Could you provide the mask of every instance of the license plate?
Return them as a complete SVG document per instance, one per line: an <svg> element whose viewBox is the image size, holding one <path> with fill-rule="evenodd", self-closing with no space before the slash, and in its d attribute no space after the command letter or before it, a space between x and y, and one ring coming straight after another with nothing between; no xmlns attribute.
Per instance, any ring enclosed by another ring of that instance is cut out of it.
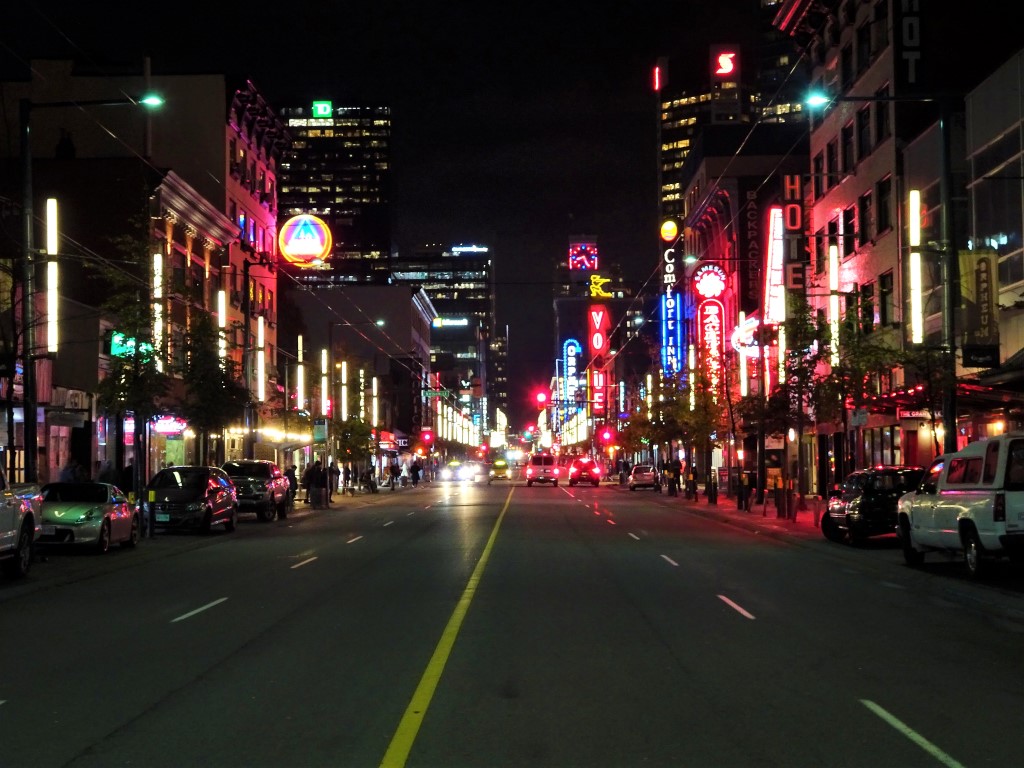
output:
<svg viewBox="0 0 1024 768"><path fill-rule="evenodd" d="M55 525L42 525L42 535L51 536L55 534Z"/></svg>
<svg viewBox="0 0 1024 768"><path fill-rule="evenodd" d="M170 522L170 515L166 513L155 513L155 522Z"/></svg>

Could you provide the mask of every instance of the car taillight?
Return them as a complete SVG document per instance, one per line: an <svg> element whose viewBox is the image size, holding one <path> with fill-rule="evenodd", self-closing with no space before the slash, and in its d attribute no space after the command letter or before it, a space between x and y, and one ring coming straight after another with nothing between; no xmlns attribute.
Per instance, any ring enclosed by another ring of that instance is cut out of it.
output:
<svg viewBox="0 0 1024 768"><path fill-rule="evenodd" d="M526 471L527 476L532 476L533 472L533 470L532 466L530 467L528 467Z"/></svg>
<svg viewBox="0 0 1024 768"><path fill-rule="evenodd" d="M553 472L554 476L558 476L560 473L560 469L556 467Z"/></svg>
<svg viewBox="0 0 1024 768"><path fill-rule="evenodd" d="M597 466L595 466L591 468L591 473L596 476L599 476L601 473L601 469Z"/></svg>
<svg viewBox="0 0 1024 768"><path fill-rule="evenodd" d="M1006 517L1005 496L1002 492L995 494L993 509L993 518L994 522L1005 522Z"/></svg>

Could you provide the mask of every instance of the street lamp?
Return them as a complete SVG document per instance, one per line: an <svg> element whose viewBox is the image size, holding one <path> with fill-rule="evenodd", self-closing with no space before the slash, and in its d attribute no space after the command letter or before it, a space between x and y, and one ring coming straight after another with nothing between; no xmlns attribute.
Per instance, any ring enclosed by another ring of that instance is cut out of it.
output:
<svg viewBox="0 0 1024 768"><path fill-rule="evenodd" d="M876 95L872 96L832 95L811 92L804 102L810 107L819 107L836 102L868 103L873 102L892 102L939 103L938 127L940 142L941 270L943 285L942 339L947 355L945 372L950 380L943 386L942 421L944 428L943 451L954 453L957 449L957 384L955 312L957 308L959 277L952 197L953 181L951 161L951 140L952 102L949 96L935 97L897 96Z"/></svg>
<svg viewBox="0 0 1024 768"><path fill-rule="evenodd" d="M38 402L34 364L35 343L34 322L35 263L32 161L30 125L32 110L43 108L83 108L93 106L117 106L130 105L154 108L164 104L163 99L154 94L149 94L137 101L129 98L73 101L35 102L28 98L20 98L19 105L20 150L22 165L22 203L23 225L22 256L22 356L23 372L24 480L31 483L37 480L37 413Z"/></svg>

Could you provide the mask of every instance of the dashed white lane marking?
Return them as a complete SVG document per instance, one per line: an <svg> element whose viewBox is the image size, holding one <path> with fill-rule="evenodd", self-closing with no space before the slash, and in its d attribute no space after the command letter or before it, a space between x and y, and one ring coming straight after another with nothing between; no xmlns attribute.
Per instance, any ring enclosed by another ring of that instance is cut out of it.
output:
<svg viewBox="0 0 1024 768"><path fill-rule="evenodd" d="M638 536L631 532L628 535L636 540L640 540Z"/></svg>
<svg viewBox="0 0 1024 768"><path fill-rule="evenodd" d="M172 619L170 623L175 623L191 617L219 604L226 601L228 597L224 597L211 602L185 614Z"/></svg>
<svg viewBox="0 0 1024 768"><path fill-rule="evenodd" d="M718 597L720 599L739 613L746 618L753 620L755 617L736 603L725 596L719 594Z"/></svg>
<svg viewBox="0 0 1024 768"><path fill-rule="evenodd" d="M662 554L661 557L667 562L673 566L678 567L678 563L666 555Z"/></svg>
<svg viewBox="0 0 1024 768"><path fill-rule="evenodd" d="M314 561L318 559L316 555L291 566L290 569L295 569L301 567Z"/></svg>
<svg viewBox="0 0 1024 768"><path fill-rule="evenodd" d="M351 544L356 542L362 539L364 537L361 535L352 538L346 541L347 544Z"/></svg>
<svg viewBox="0 0 1024 768"><path fill-rule="evenodd" d="M877 704L869 700L861 699L861 703L899 732L926 751L947 768L964 768L962 764L957 761Z"/></svg>
<svg viewBox="0 0 1024 768"><path fill-rule="evenodd" d="M394 521L392 520L388 520L390 521L386 521L383 525L383 527L387 527L393 524Z"/></svg>
<svg viewBox="0 0 1024 768"><path fill-rule="evenodd" d="M617 525L617 524L614 520L610 519L608 519L607 522L612 525Z"/></svg>

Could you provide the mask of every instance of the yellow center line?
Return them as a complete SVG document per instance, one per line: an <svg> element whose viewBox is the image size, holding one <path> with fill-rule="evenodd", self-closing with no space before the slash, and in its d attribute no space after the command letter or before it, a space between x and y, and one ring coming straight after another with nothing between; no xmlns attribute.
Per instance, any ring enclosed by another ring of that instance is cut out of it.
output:
<svg viewBox="0 0 1024 768"><path fill-rule="evenodd" d="M510 489L507 498L475 568L446 626L429 662L394 734L387 750L380 764L381 768L402 768L405 764L435 691L461 626L486 566L504 516L510 504L514 488Z"/></svg>

